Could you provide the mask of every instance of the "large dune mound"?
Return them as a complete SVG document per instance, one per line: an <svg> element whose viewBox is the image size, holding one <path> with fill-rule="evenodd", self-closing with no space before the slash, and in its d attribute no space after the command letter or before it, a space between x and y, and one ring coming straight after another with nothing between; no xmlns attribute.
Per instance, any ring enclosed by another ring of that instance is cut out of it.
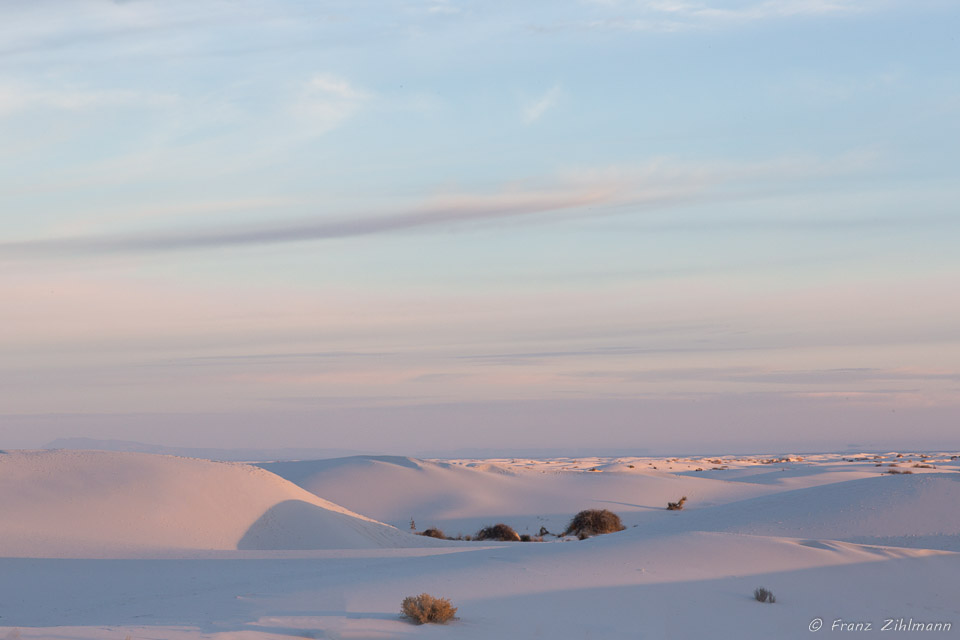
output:
<svg viewBox="0 0 960 640"><path fill-rule="evenodd" d="M0 555L30 557L106 557L169 550L200 550L347 549L427 545L431 542L349 511L263 469L249 465L134 453L90 451L18 451L0 455Z"/></svg>
<svg viewBox="0 0 960 640"><path fill-rule="evenodd" d="M643 530L647 533L692 530L840 540L865 544L876 544L960 551L960 474L929 473L910 475L886 475L788 491L695 511L671 512Z"/></svg>
<svg viewBox="0 0 960 640"><path fill-rule="evenodd" d="M574 513L587 508L606 508L615 510L629 525L663 509L668 501L687 495L699 505L720 504L769 493L776 487L713 479L686 477L657 471L633 470L629 473L609 473L553 470L549 464L535 464L507 467L501 464L461 464L388 456L355 456L328 460L265 463L261 466L316 494L400 528L405 528L412 517L420 530L437 525L450 535L473 534L479 527L505 521L519 532L537 534L542 525L552 531L562 531Z"/></svg>

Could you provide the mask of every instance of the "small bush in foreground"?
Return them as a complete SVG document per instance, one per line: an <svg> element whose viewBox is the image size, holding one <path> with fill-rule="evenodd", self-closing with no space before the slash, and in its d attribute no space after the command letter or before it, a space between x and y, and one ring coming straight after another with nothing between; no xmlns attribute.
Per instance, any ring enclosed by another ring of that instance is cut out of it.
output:
<svg viewBox="0 0 960 640"><path fill-rule="evenodd" d="M584 510L574 516L563 535L577 535L581 540L592 535L598 535L621 531L625 529L619 517L607 509L601 510Z"/></svg>
<svg viewBox="0 0 960 640"><path fill-rule="evenodd" d="M668 502L667 510L682 510L683 506L688 497L684 496L677 502Z"/></svg>
<svg viewBox="0 0 960 640"><path fill-rule="evenodd" d="M775 603L776 599L773 593L767 589L762 587L757 587L754 592L754 598L760 602Z"/></svg>
<svg viewBox="0 0 960 640"><path fill-rule="evenodd" d="M437 528L428 528L427 530L423 531L420 535L427 537L442 539L447 539L443 531Z"/></svg>
<svg viewBox="0 0 960 640"><path fill-rule="evenodd" d="M914 473L910 470L889 469L889 470L884 473L897 475L900 474L910 474Z"/></svg>
<svg viewBox="0 0 960 640"><path fill-rule="evenodd" d="M435 598L425 593L415 596L406 597L401 604L401 614L416 624L434 623L443 624L455 618L457 608L452 606L448 598Z"/></svg>
<svg viewBox="0 0 960 640"><path fill-rule="evenodd" d="M504 523L499 523L495 525L483 528L474 536L474 539L480 541L490 540L499 541L521 541L520 537L514 529Z"/></svg>

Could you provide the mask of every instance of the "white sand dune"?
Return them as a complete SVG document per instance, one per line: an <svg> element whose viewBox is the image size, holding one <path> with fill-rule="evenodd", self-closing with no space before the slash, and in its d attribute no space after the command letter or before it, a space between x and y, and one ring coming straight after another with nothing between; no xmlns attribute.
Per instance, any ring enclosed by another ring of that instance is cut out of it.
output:
<svg viewBox="0 0 960 640"><path fill-rule="evenodd" d="M769 536L805 537L879 544L960 551L960 474L953 472L906 475L883 475L788 491L741 501L728 505L668 514L645 528L648 533L687 531L717 531Z"/></svg>
<svg viewBox="0 0 960 640"><path fill-rule="evenodd" d="M542 525L551 531L562 531L573 514L587 508L607 508L620 513L628 523L635 523L643 514L661 511L667 503L685 495L700 505L720 504L774 492L779 488L764 485L677 475L663 471L637 468L629 473L570 472L557 469L550 463L453 463L384 456L356 456L329 460L267 463L261 466L305 488L358 512L403 529L414 518L418 530L437 525L449 535L473 533L482 526L504 521L522 533L537 534Z"/></svg>
<svg viewBox="0 0 960 640"><path fill-rule="evenodd" d="M422 545L424 540L357 514L306 491L270 473L249 465L143 454L90 451L37 451L0 454L0 547L4 556L59 557L107 557L163 550L308 549L384 547Z"/></svg>
<svg viewBox="0 0 960 640"><path fill-rule="evenodd" d="M548 638L596 639L811 638L810 623L822 618L826 636L836 622L870 623L875 636L888 619L952 625L950 633L935 632L931 637L950 637L960 631L960 553L946 551L960 533L960 457L940 456L911 475L881 475L889 463L824 455L805 460L724 459L724 464L672 459L424 461L406 458L368 457L263 465L291 480L254 466L135 454L17 452L0 456L0 638L47 639L279 640L285 638ZM412 514L425 525L500 520L512 523L562 522L584 507L608 507L623 516L627 530L590 539L531 543L447 542L412 536L363 516L393 517L403 526ZM401 599L421 592L451 598L461 619L448 627L415 627L397 617ZM757 586L770 587L778 603L760 604L751 597ZM688 495L690 505L680 513L664 510L665 501ZM294 485L292 480L365 515L360 516ZM897 547L862 544L884 540Z"/></svg>

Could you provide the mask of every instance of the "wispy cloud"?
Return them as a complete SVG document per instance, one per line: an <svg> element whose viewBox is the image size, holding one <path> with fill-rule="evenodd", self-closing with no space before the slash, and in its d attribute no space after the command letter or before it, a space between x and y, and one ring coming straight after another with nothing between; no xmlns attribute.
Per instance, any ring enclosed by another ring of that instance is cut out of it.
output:
<svg viewBox="0 0 960 640"><path fill-rule="evenodd" d="M164 107L174 105L178 102L178 96L167 93L159 93L120 89L75 87L42 88L20 84L0 84L0 116L33 109L44 108L72 111L90 108L117 107Z"/></svg>
<svg viewBox="0 0 960 640"><path fill-rule="evenodd" d="M525 105L523 109L523 121L529 125L537 121L549 110L556 106L560 96L561 90L559 85L555 85L535 100Z"/></svg>
<svg viewBox="0 0 960 640"><path fill-rule="evenodd" d="M354 86L347 80L332 73L320 73L309 79L303 87L299 98L293 107L294 112L301 118L308 130L315 135L325 133L335 128L352 116L369 100L370 95Z"/></svg>
<svg viewBox="0 0 960 640"><path fill-rule="evenodd" d="M877 9L881 2L864 2L860 0L766 0L741 4L734 6L715 0L706 0L702 2L689 2L681 0L652 0L636 3L624 3L613 0L592 0L591 4L597 6L602 13L577 25L548 25L540 29L553 30L574 27L593 29L609 29L633 31L679 32L694 29L731 27L772 20L809 17L843 15Z"/></svg>
<svg viewBox="0 0 960 640"><path fill-rule="evenodd" d="M861 10L865 3L854 0L769 0L745 4L735 7L725 7L719 2L688 2L673 0L657 0L642 3L641 7L652 13L666 14L683 20L698 21L718 20L729 21L749 21L796 16L846 13Z"/></svg>
<svg viewBox="0 0 960 640"><path fill-rule="evenodd" d="M784 158L752 163L678 164L660 160L644 166L570 170L526 189L513 187L504 191L484 194L453 194L431 199L421 204L372 214L327 215L247 226L182 229L156 232L50 238L0 243L0 258L152 252L298 242L364 236L495 221L507 221L549 213L554 220L579 215L595 216L648 212L696 202L741 200L766 194L772 188L786 188L819 177L862 172L875 165L875 156L855 153L834 158ZM350 97L355 91L350 85L328 77L318 82L325 92Z"/></svg>
<svg viewBox="0 0 960 640"><path fill-rule="evenodd" d="M450 2L450 0L432 0L426 10L428 13L453 15L461 12L461 9Z"/></svg>
<svg viewBox="0 0 960 640"><path fill-rule="evenodd" d="M374 235L418 228L424 228L476 221L508 218L581 207L602 202L609 195L602 192L581 191L556 194L552 193L530 192L489 196L465 196L446 198L418 208L379 215L309 219L265 226L197 231L178 231L165 233L92 236L5 243L0 243L0 256L72 255L150 252L283 243Z"/></svg>
<svg viewBox="0 0 960 640"><path fill-rule="evenodd" d="M960 372L941 370L859 368L840 368L809 370L772 370L743 367L654 369L641 371L595 371L567 374L574 377L597 378L636 382L691 380L702 381L723 381L749 384L804 385L853 385L863 383L911 381L960 381Z"/></svg>

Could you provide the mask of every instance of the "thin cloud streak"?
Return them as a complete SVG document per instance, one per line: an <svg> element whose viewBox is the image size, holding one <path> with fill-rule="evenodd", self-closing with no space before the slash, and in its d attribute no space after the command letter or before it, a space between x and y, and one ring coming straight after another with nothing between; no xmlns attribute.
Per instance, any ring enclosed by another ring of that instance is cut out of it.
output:
<svg viewBox="0 0 960 640"><path fill-rule="evenodd" d="M560 89L559 85L555 85L539 98L525 107L523 111L523 119L526 124L532 124L538 121L545 113L556 105L560 95Z"/></svg>
<svg viewBox="0 0 960 640"><path fill-rule="evenodd" d="M257 226L144 233L51 238L0 243L0 259L160 252L277 244L378 235L407 230L449 226L468 223L529 217L543 213L578 215L589 208L590 216L633 213L710 200L714 202L746 199L769 194L771 181L789 190L798 181L822 176L825 171L846 174L863 172L874 164L874 157L860 154L847 154L833 158L782 158L762 163L727 163L687 166L673 166L659 162L643 167L613 167L605 169L570 171L537 190L503 192L490 195L468 195L448 196L408 210L352 217L321 217ZM354 90L347 84L332 84L341 93Z"/></svg>
<svg viewBox="0 0 960 640"><path fill-rule="evenodd" d="M276 244L375 235L419 228L427 228L460 223L525 216L553 211L566 210L603 203L610 195L601 191L559 195L547 194L520 194L516 197L494 197L469 199L465 201L392 214L351 219L310 220L270 226L221 230L128 235L79 237L0 243L0 257L17 257L71 255L93 255L129 253L178 251L182 250Z"/></svg>
<svg viewBox="0 0 960 640"><path fill-rule="evenodd" d="M707 381L726 381L733 382L796 385L851 384L884 381L960 381L960 373L945 371L924 371L870 368L842 368L788 371L771 371L748 367L729 367L725 368L691 368L657 369L642 371L596 371L565 374L570 377L610 379L635 382L662 381L666 380Z"/></svg>

